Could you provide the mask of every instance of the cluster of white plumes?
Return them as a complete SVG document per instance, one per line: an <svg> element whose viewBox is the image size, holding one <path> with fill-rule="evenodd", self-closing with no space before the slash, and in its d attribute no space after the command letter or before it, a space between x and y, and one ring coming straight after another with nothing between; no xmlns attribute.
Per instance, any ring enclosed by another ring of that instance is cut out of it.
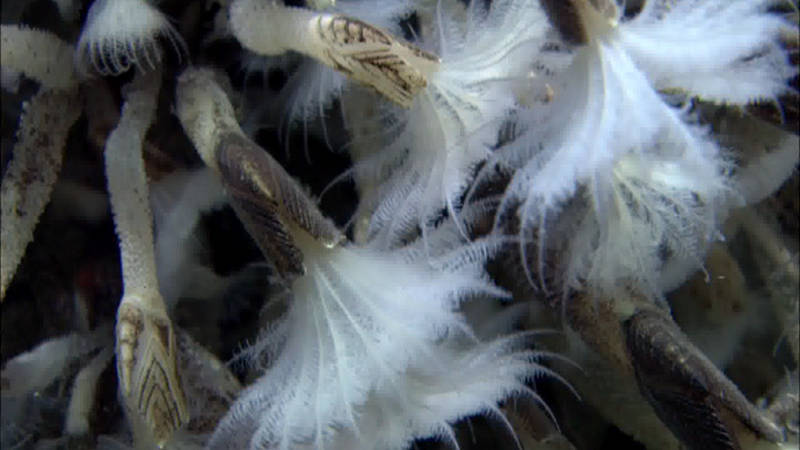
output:
<svg viewBox="0 0 800 450"><path fill-rule="evenodd" d="M461 312L464 301L496 303L509 297L485 273L485 262L506 242L517 244L531 284L561 292L583 290L599 296L634 291L657 300L701 265L707 245L719 237L719 221L744 193L732 176L735 164L691 110L695 100L741 106L757 101L776 101L795 72L779 42L787 23L770 9L774 0L646 0L636 7L594 0L503 0L463 2L456 0L395 0L340 0L327 11L356 17L400 35L400 21L414 14L413 44L441 58L409 108L395 105L309 57L296 68L281 94L288 122L315 121L339 100L348 132L353 168L345 175L354 178L361 198L353 221L357 242L326 246L302 229L292 228L291 237L302 253L306 272L289 283L292 295L283 318L270 324L242 355L260 376L244 390L207 444L212 448L407 448L414 439L435 436L456 440L450 424L476 412L502 416L496 402L515 394L537 396L525 384L537 375L556 376L536 361L543 355L527 349L525 335L483 336ZM90 10L75 52L77 67L111 75L154 66L163 56L156 37L166 38L182 56L188 53L180 36L158 8L143 0L96 0ZM231 12L217 20L217 35L233 34L247 48L277 60L279 53L313 47L302 28L316 12L276 6L269 0L236 0L222 3ZM190 67L178 83L178 98L186 86L202 86L191 95L208 95L215 111L232 112L223 121L236 122L229 98L209 73ZM506 185L493 201L497 208L492 233L470 243L473 218L489 211L481 187ZM202 140L187 132L202 154Z"/></svg>
<svg viewBox="0 0 800 450"><path fill-rule="evenodd" d="M720 238L719 222L743 194L732 178L734 164L691 110L695 100L734 105L777 100L794 71L779 43L784 20L769 11L772 0L650 0L633 13L614 3L579 1L494 0L486 9L478 2L437 1L397 2L391 16L375 17L370 1L339 1L336 7L349 14L372 13L369 19L391 29L399 14L416 11L420 24L414 43L440 57L440 65L408 110L353 87L331 69L310 61L295 73L287 88L289 121L309 121L339 96L351 137L352 172L361 197L354 221L358 235L370 247L329 250L309 242L301 245L310 262L308 275L293 284L295 299L286 318L252 350L275 358L262 379L249 388L218 431L212 443L235 442L234 447L305 443L316 448L404 448L414 438L449 434L448 422L472 413L494 411L495 402L508 394L525 392L523 380L543 371L530 360L534 354L513 352L510 341L451 344L453 331L469 329L457 319L458 299L475 289L491 294L489 285L479 284L487 251L468 253L470 258L441 271L434 262L460 250L462 237L469 235L469 203L482 186L504 176L511 179L501 197L493 234L484 241L494 243L511 228L501 217L516 217L516 240L531 282L563 293L575 288L603 296L633 291L657 300L701 266L708 243ZM398 260L408 241L421 249L415 258ZM442 241L441 215L446 215L447 240ZM264 28L256 18L238 26ZM559 260L550 262L545 255L558 248Z"/></svg>

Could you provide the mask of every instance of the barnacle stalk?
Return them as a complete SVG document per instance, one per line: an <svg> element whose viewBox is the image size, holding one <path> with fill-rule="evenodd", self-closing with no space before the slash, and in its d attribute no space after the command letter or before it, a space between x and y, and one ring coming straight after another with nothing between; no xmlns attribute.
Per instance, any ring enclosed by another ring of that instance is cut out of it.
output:
<svg viewBox="0 0 800 450"><path fill-rule="evenodd" d="M86 435L90 430L90 417L95 401L98 380L113 356L113 347L109 345L101 350L78 374L74 381L64 427L66 433L75 436Z"/></svg>
<svg viewBox="0 0 800 450"><path fill-rule="evenodd" d="M124 284L124 294L117 313L117 371L123 399L134 430L135 439L140 442L152 442L160 447L168 441L172 433L188 421L188 411L176 364L177 346L174 332L158 288L153 243L152 216L149 204L147 183L142 154L142 141L155 113L160 74L155 72L146 77L139 77L127 88L125 104L119 124L108 138L105 151L108 186L120 246Z"/></svg>
<svg viewBox="0 0 800 450"><path fill-rule="evenodd" d="M23 74L41 83L41 91L25 104L17 135L17 142L13 151L14 159L10 164L0 186L0 204L3 212L0 218L0 302L4 298L6 290L23 256L28 243L33 239L33 231L40 216L49 200L51 191L60 169L68 132L80 115L80 104L77 89L78 82L71 63L72 47L51 33L13 25L1 25L0 30L0 59L4 73Z"/></svg>
<svg viewBox="0 0 800 450"><path fill-rule="evenodd" d="M46 88L65 90L77 87L78 78L74 70L72 61L74 48L51 33L15 25L1 25L0 30L0 59L4 70L11 70L22 73L40 83Z"/></svg>
<svg viewBox="0 0 800 450"><path fill-rule="evenodd" d="M41 90L25 106L18 133L18 141L13 150L14 155L0 186L1 215L0 220L0 301L5 296L6 290L23 256L28 243L32 241L34 228L49 199L62 163L64 147L69 130L80 114L79 99L76 90L59 91L51 90Z"/></svg>

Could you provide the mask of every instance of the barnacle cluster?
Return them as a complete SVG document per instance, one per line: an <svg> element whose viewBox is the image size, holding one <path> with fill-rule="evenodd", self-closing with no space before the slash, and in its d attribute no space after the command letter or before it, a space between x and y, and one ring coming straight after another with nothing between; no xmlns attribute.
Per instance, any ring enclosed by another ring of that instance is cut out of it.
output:
<svg viewBox="0 0 800 450"><path fill-rule="evenodd" d="M795 0L160 0L28 0L3 3L1 20L2 144L0 251L2 448L359 449L453 448L582 449L784 449L798 446L800 316L798 84L798 6Z"/></svg>

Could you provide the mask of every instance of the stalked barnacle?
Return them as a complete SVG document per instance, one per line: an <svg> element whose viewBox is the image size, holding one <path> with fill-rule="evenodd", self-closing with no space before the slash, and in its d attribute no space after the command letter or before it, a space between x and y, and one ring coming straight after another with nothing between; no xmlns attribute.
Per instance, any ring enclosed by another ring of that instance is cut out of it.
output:
<svg viewBox="0 0 800 450"><path fill-rule="evenodd" d="M209 442L211 448L250 448L266 446L287 449L299 444L322 448L352 432L359 434L360 408L372 395L378 403L398 401L394 398L379 400L385 388L420 389L415 381L406 382L406 371L438 365L451 357L442 343L451 335L472 334L457 311L459 303L469 295L506 296L484 276L483 261L499 247L494 238L468 245L461 244L451 224L437 228L428 239L426 252L419 242L393 252L375 242L363 246L347 245L332 225L270 156L245 138L235 123L230 102L214 80L211 71L190 69L179 78L177 111L184 127L205 161L220 174L240 217L261 244L264 254L280 264L286 251L303 265L289 274L293 296L284 315L251 346L242 355L260 377L245 390L222 421ZM410 424L383 442L391 448L404 447L412 438L444 433L448 422L470 412L491 411L496 400L513 393L526 391L520 381L541 369L530 363L531 354L510 352L503 344L495 366L504 381L488 389L480 376L466 380L468 394L455 409L447 407L419 423ZM452 362L470 367L473 359ZM432 401L420 393L419 404ZM276 230L260 224L277 224ZM485 360L479 350L476 359Z"/></svg>
<svg viewBox="0 0 800 450"><path fill-rule="evenodd" d="M288 280L304 273L303 256L294 243L289 229L297 226L329 247L335 247L344 237L330 220L321 215L298 183L288 175L282 167L256 144L246 137L236 121L232 106L223 91L213 79L213 73L207 70L189 69L180 77L177 112L186 131L205 163L218 174L240 219L252 234L264 254L268 256L280 274Z"/></svg>

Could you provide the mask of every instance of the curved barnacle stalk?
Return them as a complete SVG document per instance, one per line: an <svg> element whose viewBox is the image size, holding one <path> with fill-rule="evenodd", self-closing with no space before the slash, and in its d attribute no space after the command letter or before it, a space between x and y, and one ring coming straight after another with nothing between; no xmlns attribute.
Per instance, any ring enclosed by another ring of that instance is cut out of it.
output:
<svg viewBox="0 0 800 450"><path fill-rule="evenodd" d="M305 231L327 247L334 247L344 238L334 224L322 215L303 190L270 155L247 138L239 127L234 116L232 106L223 92L213 80L211 72L205 70L189 69L180 77L177 95L177 113L187 133L207 165L220 174L222 182L240 219L266 255L275 263L282 276L293 276L303 274L302 254L293 241L289 227L296 226Z"/></svg>
<svg viewBox="0 0 800 450"><path fill-rule="evenodd" d="M112 345L107 345L97 355L93 357L87 365L82 368L74 380L64 427L65 433L71 436L84 436L90 432L90 415L96 399L96 388L102 373L109 363L114 355L114 349Z"/></svg>
<svg viewBox="0 0 800 450"><path fill-rule="evenodd" d="M28 244L33 238L33 231L47 203L61 167L64 146L70 129L80 115L81 109L76 77L71 64L72 47L51 33L12 25L1 25L0 30L0 59L4 71L23 74L41 83L41 90L25 104L17 133L17 142L13 151L13 159L10 163L0 186L0 202L2 209L0 220L0 302L4 298L5 293Z"/></svg>
<svg viewBox="0 0 800 450"><path fill-rule="evenodd" d="M22 73L42 84L43 88L68 90L78 87L78 77L73 69L72 56L74 50L73 46L65 42L50 32L14 25L1 25L0 30L0 59L4 70L11 70Z"/></svg>
<svg viewBox="0 0 800 450"><path fill-rule="evenodd" d="M409 43L403 42L385 31L357 19L345 16L321 13L304 9L287 7L263 0L238 0L230 6L230 24L236 38L247 48L261 54L276 55L292 50L305 54L345 74L352 79L370 87L388 99L406 108L411 107L416 94L427 86L428 78L438 67L439 58Z"/></svg>
<svg viewBox="0 0 800 450"><path fill-rule="evenodd" d="M6 290L25 252L26 246L33 240L33 232L40 216L48 203L62 163L64 146L70 129L80 114L80 104L77 90L64 91L44 90L35 95L25 106L18 134L18 140L13 151L14 155L0 186L1 214L0 219L0 300L4 298Z"/></svg>
<svg viewBox="0 0 800 450"><path fill-rule="evenodd" d="M189 421L188 410L176 365L177 347L175 334L158 288L153 243L152 216L148 200L148 189L142 154L142 141L155 113L160 77L157 72L144 77L138 77L128 86L120 122L108 138L105 149L107 179L120 247L124 285L124 294L117 313L116 340L117 370L123 401L137 441L162 446L168 441L173 432Z"/></svg>

